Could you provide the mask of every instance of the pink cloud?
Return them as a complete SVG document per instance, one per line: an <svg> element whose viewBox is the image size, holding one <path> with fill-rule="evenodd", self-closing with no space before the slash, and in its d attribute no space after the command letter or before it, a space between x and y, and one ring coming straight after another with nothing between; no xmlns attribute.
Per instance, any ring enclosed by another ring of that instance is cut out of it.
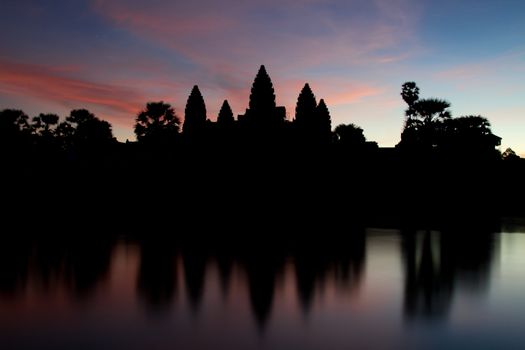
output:
<svg viewBox="0 0 525 350"><path fill-rule="evenodd" d="M487 59L483 59L479 61L460 64L455 65L434 73L434 77L440 80L452 81L457 83L461 86L470 87L488 79L493 82L496 81L502 81L502 84L508 84L508 81L504 79L510 76L519 76L525 73L525 65L523 60L525 56L525 51L518 51L504 54Z"/></svg>
<svg viewBox="0 0 525 350"><path fill-rule="evenodd" d="M342 105L354 103L366 97L377 95L383 91L376 88L365 86L361 87L355 87L351 88L347 91L333 94L328 96L325 100L328 104L337 105Z"/></svg>
<svg viewBox="0 0 525 350"><path fill-rule="evenodd" d="M308 82L318 100L322 98L328 103L335 105L355 103L366 97L377 95L383 92L383 89L375 87L363 82L350 82L344 79L331 77L319 77L321 78L312 79L308 81L298 80L287 80L282 86L285 90L293 92L296 99L306 82Z"/></svg>
<svg viewBox="0 0 525 350"><path fill-rule="evenodd" d="M374 96L378 96L383 93L383 89L361 82L350 82L344 79L333 77L319 77L311 80L287 79L282 81L274 80L274 85L277 97L277 103L286 107L287 111L288 119L292 120L295 115L295 108L298 96L305 83L309 84L317 100L324 99L330 111L337 106L342 106L354 104L360 102L365 98Z"/></svg>
<svg viewBox="0 0 525 350"><path fill-rule="evenodd" d="M95 11L118 27L127 30L137 36L171 49L210 70L213 65L233 62L242 67L258 62L285 69L318 66L325 64L369 63L370 58L378 58L374 61L389 63L392 56L379 51L396 48L398 44L413 40L414 24L412 20L414 6L405 0L378 0L367 2L352 0L343 5L341 11L349 15L344 17L338 12L341 3L336 8L331 0L318 0L302 2L288 0L272 0L258 3L229 0L222 1L196 0L189 2L147 2L132 0L118 0L114 1L94 0L93 5ZM364 8L368 11L365 19L352 14ZM400 60L406 56L397 55L395 59Z"/></svg>
<svg viewBox="0 0 525 350"><path fill-rule="evenodd" d="M135 114L144 100L141 94L132 89L122 86L93 82L67 76L67 74L76 72L75 67L52 67L30 64L22 64L5 61L0 61L0 89L5 92L30 97L35 97L43 100L52 101L65 106L85 105L98 107L106 111L118 114Z"/></svg>

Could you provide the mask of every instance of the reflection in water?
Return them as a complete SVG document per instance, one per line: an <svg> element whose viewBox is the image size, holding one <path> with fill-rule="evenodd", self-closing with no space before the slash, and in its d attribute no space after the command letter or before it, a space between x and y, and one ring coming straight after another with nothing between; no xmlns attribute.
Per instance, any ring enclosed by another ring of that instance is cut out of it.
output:
<svg viewBox="0 0 525 350"><path fill-rule="evenodd" d="M4 239L4 242L0 246L0 295L4 297L14 297L20 294L23 289L25 288L27 280L29 257L31 250L31 246L28 241L21 239L15 239L11 238Z"/></svg>
<svg viewBox="0 0 525 350"><path fill-rule="evenodd" d="M177 262L180 255L188 304L193 311L198 312L205 290L207 263L214 261L219 273L220 288L224 298L228 298L230 281L234 267L237 264L244 273L253 319L263 329L271 314L278 275L283 271L287 259L293 258L297 296L304 314L308 314L316 292L321 289L329 273L338 288L352 290L357 288L361 279L365 255L365 230L361 229L350 233L347 238L340 238L325 242L309 241L283 243L283 246L265 244L244 249L233 246L217 246L213 253L213 259L209 259L210 252L195 242L181 245L170 239L142 239L138 241L140 253L136 282L137 295L152 313L167 310L177 292ZM1 267L0 290L3 295L21 295L29 279L43 291L50 291L64 286L74 297L88 297L97 285L106 279L111 260L111 254L115 241L98 239L90 240L70 240L56 237L51 239L14 240L3 246L5 251L1 255Z"/></svg>
<svg viewBox="0 0 525 350"><path fill-rule="evenodd" d="M176 252L172 246L151 240L144 240L140 246L140 262L137 283L137 290L138 294L150 308L154 312L163 310L167 308L172 300L177 288L176 263Z"/></svg>
<svg viewBox="0 0 525 350"><path fill-rule="evenodd" d="M291 245L289 250L270 245L259 246L243 252L228 247L223 250L219 247L213 256L219 272L221 291L226 298L234 264L239 263L245 271L250 303L254 318L262 328L271 315L277 278L288 256L293 258L297 299L304 314L308 314L317 291L321 290L329 273L338 289L356 290L361 282L365 258L365 229L351 231L347 238L327 242L305 241L300 244ZM476 244L472 245L473 236L465 232L405 231L402 235L402 247L405 275L405 288L404 309L407 317L443 318L447 315L457 280L474 291L486 289L493 246L493 236L488 232L474 232ZM108 240L87 240L77 241L54 238L50 240L13 240L2 246L0 290L4 296L21 294L30 275L42 290L50 290L60 283L76 297L85 297L107 276L113 243ZM208 253L197 245L187 244L179 247L171 240L140 240L140 260L137 278L137 293L153 312L167 309L177 291L177 250L181 251L185 285L188 303L192 310L198 311L204 292Z"/></svg>
<svg viewBox="0 0 525 350"><path fill-rule="evenodd" d="M361 280L365 257L365 228L360 228L353 231L346 237L326 243L320 242L311 242L311 244L295 251L294 256L297 290L299 300L304 313L308 314L315 296L315 292L324 282L328 273L333 271L335 281L338 287L342 289L346 287L352 290L357 289Z"/></svg>
<svg viewBox="0 0 525 350"><path fill-rule="evenodd" d="M437 231L405 231L402 235L402 250L404 259L405 279L405 292L404 305L405 315L408 320L421 317L434 320L446 318L450 310L455 287L461 280L462 286L477 292L485 290L489 280L490 268L494 248L493 233L485 227L465 227L445 230L441 232Z"/></svg>
<svg viewBox="0 0 525 350"><path fill-rule="evenodd" d="M29 278L33 278L34 286L45 292L51 292L58 286L62 287L68 291L70 295L80 300L89 297L96 287L106 279L111 258L113 242L107 239L100 238L96 239L78 238L49 237L45 239L9 238L2 246L0 262L1 266L0 291L4 293L9 293L14 296L23 294L23 290L27 287Z"/></svg>
<svg viewBox="0 0 525 350"><path fill-rule="evenodd" d="M243 330L244 341L251 337L249 327L263 338L280 339L281 343L268 343L268 347L285 347L287 337L293 337L302 348L318 348L335 332L344 328L334 348L344 348L350 343L340 342L347 337L369 336L377 331L374 327L390 327L386 320L399 321L390 314L401 301L404 319L413 323L425 320L437 320L452 324L455 317L469 317L463 304L475 292L487 299L491 280L491 267L500 236L492 233L490 228L470 226L433 230L403 230L400 235L390 234L390 245L381 246L379 236L367 235L364 228L354 228L346 235L324 236L322 241L311 238L250 244L215 242L204 247L201 243L158 238L119 240L115 239L9 238L0 247L0 304L4 313L0 317L0 346L10 332L4 332L10 320L23 319L21 305L27 305L32 326L59 332L66 325L53 321L53 315L38 321L39 303L46 304L51 297L56 298L74 319L83 320L77 327L85 327L88 334L101 331L97 321L105 318L94 311L93 318L88 318L74 305L105 305L102 309L111 314L113 307L116 319L131 327L129 335L139 344L135 348L147 347L149 334L158 330L148 323L147 315L163 313L159 322L171 322L166 328L178 334L166 344L184 348L192 345L195 334L210 341L224 332L236 337L235 330ZM120 254L132 245L135 253L126 260ZM23 321L18 328L20 337L28 332ZM131 268L115 268L116 261ZM396 285L401 287L402 294L396 294ZM397 334L393 340L406 336ZM403 264L396 265L398 256ZM400 276L389 281L388 276ZM62 299L74 302L64 304Z"/></svg>
<svg viewBox="0 0 525 350"><path fill-rule="evenodd" d="M277 275L282 268L284 261L283 256L278 252L266 251L262 250L248 256L243 262L246 270L250 301L254 317L260 327L263 329L269 317L273 303L276 279Z"/></svg>
<svg viewBox="0 0 525 350"><path fill-rule="evenodd" d="M442 262L441 237L439 232L429 232L405 233L403 237L403 247L405 266L405 291L404 306L406 316L410 318L420 316L434 319L443 317L447 314L452 296L452 281L449 272L445 268L446 264Z"/></svg>
<svg viewBox="0 0 525 350"><path fill-rule="evenodd" d="M220 281L221 291L224 298L228 295L229 291L230 282L231 280L234 261L232 256L226 252L222 251L216 253L216 257L215 257L220 276Z"/></svg>
<svg viewBox="0 0 525 350"><path fill-rule="evenodd" d="M206 254L200 249L191 249L184 250L182 254L184 266L184 277L190 306L194 312L198 311L203 296L207 258Z"/></svg>

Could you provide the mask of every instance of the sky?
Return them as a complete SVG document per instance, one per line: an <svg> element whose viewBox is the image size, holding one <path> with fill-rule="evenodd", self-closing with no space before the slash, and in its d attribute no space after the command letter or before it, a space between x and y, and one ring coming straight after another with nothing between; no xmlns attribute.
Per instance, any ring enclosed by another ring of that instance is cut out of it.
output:
<svg viewBox="0 0 525 350"><path fill-rule="evenodd" d="M235 114L243 114L247 107L251 85L260 65L264 64L274 84L278 105L286 106L288 119L293 120L297 97L303 85L308 82L318 99L324 98L331 113L333 127L342 123L353 123L363 128L366 138L384 147L394 146L399 140L403 126L405 105L400 96L401 85L407 81L416 81L423 97L444 98L451 103L453 116L482 115L489 119L494 133L502 138L501 151L509 147L525 157L525 0L247 0L1 0L0 5L0 108L18 108L33 116L41 112L58 114L65 118L71 109L86 108L112 124L115 136L121 141L134 140L133 127L134 119L147 102L162 100L171 104L182 119L187 98L193 85L198 85L205 99L209 119L215 120L223 100L228 99Z"/></svg>

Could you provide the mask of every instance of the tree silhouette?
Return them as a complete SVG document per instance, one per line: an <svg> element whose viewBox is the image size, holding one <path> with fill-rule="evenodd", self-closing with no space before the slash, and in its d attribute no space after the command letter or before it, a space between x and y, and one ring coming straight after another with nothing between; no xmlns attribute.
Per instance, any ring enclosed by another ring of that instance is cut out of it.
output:
<svg viewBox="0 0 525 350"><path fill-rule="evenodd" d="M48 156L55 154L57 154L60 149L60 142L56 130L59 120L59 116L55 114L44 114L42 113L37 116L33 117L31 128L33 135L35 139L34 142L36 145L36 151L47 160L49 160Z"/></svg>
<svg viewBox="0 0 525 350"><path fill-rule="evenodd" d="M24 112L20 110L9 109L5 109L0 112L0 140L5 141L16 139L29 132L29 128L28 117Z"/></svg>
<svg viewBox="0 0 525 350"><path fill-rule="evenodd" d="M402 90L401 95L403 99L408 105L409 107L413 105L419 98L419 89L416 84L415 82L407 82L402 85Z"/></svg>
<svg viewBox="0 0 525 350"><path fill-rule="evenodd" d="M412 104L413 111L411 110L407 113L407 117L421 121L425 125L432 125L438 122L443 121L451 117L450 111L446 110L450 107L450 103L444 100L432 98L428 99L418 100Z"/></svg>
<svg viewBox="0 0 525 350"><path fill-rule="evenodd" d="M336 127L334 131L336 143L347 148L358 149L364 146L366 142L366 139L363 133L363 129L359 127L354 124L341 124Z"/></svg>
<svg viewBox="0 0 525 350"><path fill-rule="evenodd" d="M188 98L185 110L185 117L183 129L183 133L190 136L194 137L197 135L202 135L203 132L206 126L206 109L204 100L200 91L197 85L195 85L192 90Z"/></svg>
<svg viewBox="0 0 525 350"><path fill-rule="evenodd" d="M502 154L502 159L506 161L515 161L520 159L520 158L515 152L515 151L510 148L507 148Z"/></svg>
<svg viewBox="0 0 525 350"><path fill-rule="evenodd" d="M85 123L96 118L94 114L89 111L85 109L77 109L71 111L69 116L66 119L66 121L77 126Z"/></svg>
<svg viewBox="0 0 525 350"><path fill-rule="evenodd" d="M58 127L57 126L57 131L61 136L69 138L67 141L68 145L74 145L76 146L80 143L82 143L82 136L77 133L79 125L83 125L96 118L94 114L85 109L78 109L76 110L72 110L69 115L64 122L60 123Z"/></svg>
<svg viewBox="0 0 525 350"><path fill-rule="evenodd" d="M96 118L84 123L77 126L76 134L80 139L90 143L105 144L113 142L115 140L113 136L112 129L111 125L106 121Z"/></svg>
<svg viewBox="0 0 525 350"><path fill-rule="evenodd" d="M65 121L58 124L55 130L55 133L60 137L72 137L75 131L75 129L69 122Z"/></svg>
<svg viewBox="0 0 525 350"><path fill-rule="evenodd" d="M468 116L452 119L449 109L450 103L444 100L432 98L424 99L419 99L419 89L414 82L408 82L402 85L401 97L409 105L405 112L406 118L405 126L401 136L401 141L398 146L402 148L426 152L436 150L446 154L448 158L462 158L469 157L475 159L499 158L499 152L494 148L500 144L501 139L490 131L490 124L487 119L481 116Z"/></svg>
<svg viewBox="0 0 525 350"><path fill-rule="evenodd" d="M78 109L76 110L72 110L66 120L69 125L64 124L59 127L60 133L69 134L71 138L70 143L78 152L85 153L97 152L110 145L115 142L115 138L113 137L111 125L106 121L99 119L92 113L85 109Z"/></svg>
<svg viewBox="0 0 525 350"><path fill-rule="evenodd" d="M222 105L217 119L217 123L218 125L227 127L233 124L235 120L234 119L232 110L227 100L224 100L223 104Z"/></svg>
<svg viewBox="0 0 525 350"><path fill-rule="evenodd" d="M477 158L480 157L494 156L499 157L499 152L494 148L500 145L501 138L493 134L491 130L489 121L485 117L479 116L465 116L458 118L446 120L445 127L446 136L445 141L449 150L463 157Z"/></svg>
<svg viewBox="0 0 525 350"><path fill-rule="evenodd" d="M145 144L165 145L171 143L176 140L179 132L180 121L171 105L161 101L159 102L151 102L147 103L146 108L137 115L136 121L134 129L138 141Z"/></svg>
<svg viewBox="0 0 525 350"><path fill-rule="evenodd" d="M444 122L450 118L451 114L449 110L450 102L440 99L433 98L425 99L419 99L419 89L414 82L408 82L402 85L402 89L401 96L408 105L408 107L405 112L406 119L404 129L401 136L400 146L407 148L418 148L422 150L430 150L438 146L443 136Z"/></svg>
<svg viewBox="0 0 525 350"><path fill-rule="evenodd" d="M9 159L18 161L21 155L27 156L32 146L31 130L28 121L28 117L22 110L7 109L0 111L0 152L5 155L10 154Z"/></svg>
<svg viewBox="0 0 525 350"><path fill-rule="evenodd" d="M53 136L54 132L53 126L57 125L59 120L59 116L55 114L44 114L42 113L37 116L33 118L33 122L31 126L33 131L36 135L44 137L48 137Z"/></svg>

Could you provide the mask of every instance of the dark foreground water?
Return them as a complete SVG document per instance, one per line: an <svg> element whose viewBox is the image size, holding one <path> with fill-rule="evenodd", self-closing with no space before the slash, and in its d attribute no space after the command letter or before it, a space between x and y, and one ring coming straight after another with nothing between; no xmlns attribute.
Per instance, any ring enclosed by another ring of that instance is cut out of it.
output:
<svg viewBox="0 0 525 350"><path fill-rule="evenodd" d="M95 240L86 238L44 240L19 239L2 244L0 262L0 349L360 349L525 349L525 234L481 232L462 236L438 231L409 231L369 228L349 239L334 243L277 249L261 247L243 252L225 249L202 249L152 240L124 239Z"/></svg>

